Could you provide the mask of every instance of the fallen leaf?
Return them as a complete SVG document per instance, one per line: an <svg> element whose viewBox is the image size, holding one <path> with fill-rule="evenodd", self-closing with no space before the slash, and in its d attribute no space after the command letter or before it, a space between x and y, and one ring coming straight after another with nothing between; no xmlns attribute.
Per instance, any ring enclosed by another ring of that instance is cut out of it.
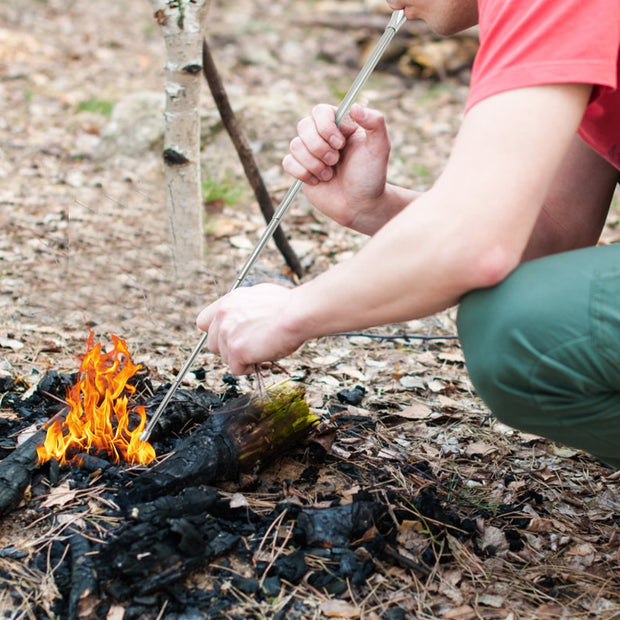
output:
<svg viewBox="0 0 620 620"><path fill-rule="evenodd" d="M422 403L418 402L408 406L402 410L397 412L396 415L408 419L418 420L428 418L433 412L432 408Z"/></svg>
<svg viewBox="0 0 620 620"><path fill-rule="evenodd" d="M231 498L229 502L229 506L233 509L243 507L248 507L249 503L246 497L241 493L234 493Z"/></svg>
<svg viewBox="0 0 620 620"><path fill-rule="evenodd" d="M576 449L554 444L549 447L550 452L556 456L563 458L571 458L575 456L583 453L583 451Z"/></svg>
<svg viewBox="0 0 620 620"><path fill-rule="evenodd" d="M125 609L119 605L112 605L109 610L106 616L106 620L123 620L125 613Z"/></svg>
<svg viewBox="0 0 620 620"><path fill-rule="evenodd" d="M469 620L475 618L477 615L473 608L468 605L460 605L462 606L455 607L445 612L442 616L443 620Z"/></svg>
<svg viewBox="0 0 620 620"><path fill-rule="evenodd" d="M60 507L64 506L74 500L78 492L78 489L70 489L68 483L64 483L52 489L52 490L44 502L42 502L41 507L46 508L51 508L56 506Z"/></svg>
<svg viewBox="0 0 620 620"><path fill-rule="evenodd" d="M504 598L500 596L488 594L483 594L477 599L480 604L495 608L501 608L506 602Z"/></svg>
<svg viewBox="0 0 620 620"><path fill-rule="evenodd" d="M18 340L6 337L0 336L0 348L8 348L16 351L24 347L24 343Z"/></svg>
<svg viewBox="0 0 620 620"><path fill-rule="evenodd" d="M465 450L466 456L486 456L492 453L498 451L496 447L482 441L476 441L466 446Z"/></svg>
<svg viewBox="0 0 620 620"><path fill-rule="evenodd" d="M321 604L320 609L327 617L348 618L358 618L361 614L360 609L344 601L336 600L330 600Z"/></svg>

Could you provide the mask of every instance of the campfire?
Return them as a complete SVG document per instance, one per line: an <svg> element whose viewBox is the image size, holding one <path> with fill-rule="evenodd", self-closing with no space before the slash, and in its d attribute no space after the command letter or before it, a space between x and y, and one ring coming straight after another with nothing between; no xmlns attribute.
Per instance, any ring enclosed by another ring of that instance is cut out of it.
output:
<svg viewBox="0 0 620 620"><path fill-rule="evenodd" d="M48 426L44 443L36 448L40 465L52 458L58 460L61 465L69 461L80 464L84 455L105 456L114 463L124 462L146 465L155 458L155 451L149 443L141 440L140 435L145 426L146 416L144 406L137 406L132 410L128 409L129 396L135 393L135 388L129 381L142 366L132 363L126 343L116 336L112 335L114 346L110 352L103 354L101 343L95 344L92 330L89 335L88 350L82 359L78 380L68 393L66 399L69 410L64 420L57 418ZM132 427L131 418L138 416L138 422Z"/></svg>

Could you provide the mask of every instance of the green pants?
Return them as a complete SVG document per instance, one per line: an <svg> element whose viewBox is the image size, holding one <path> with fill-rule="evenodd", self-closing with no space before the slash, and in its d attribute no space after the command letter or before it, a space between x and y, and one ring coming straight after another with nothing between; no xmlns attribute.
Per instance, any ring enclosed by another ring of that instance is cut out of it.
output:
<svg viewBox="0 0 620 620"><path fill-rule="evenodd" d="M571 251L524 263L498 286L470 293L462 300L458 317L458 329L471 379L479 395L499 419L509 425L591 453L612 467L620 467L620 244Z"/></svg>

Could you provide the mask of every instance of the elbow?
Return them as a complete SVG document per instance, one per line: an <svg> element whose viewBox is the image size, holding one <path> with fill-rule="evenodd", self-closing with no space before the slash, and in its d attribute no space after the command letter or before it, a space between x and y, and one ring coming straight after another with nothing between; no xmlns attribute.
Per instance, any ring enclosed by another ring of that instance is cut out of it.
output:
<svg viewBox="0 0 620 620"><path fill-rule="evenodd" d="M522 251L504 244L495 243L478 248L468 263L467 291L484 288L489 288L499 284L509 276L521 262Z"/></svg>

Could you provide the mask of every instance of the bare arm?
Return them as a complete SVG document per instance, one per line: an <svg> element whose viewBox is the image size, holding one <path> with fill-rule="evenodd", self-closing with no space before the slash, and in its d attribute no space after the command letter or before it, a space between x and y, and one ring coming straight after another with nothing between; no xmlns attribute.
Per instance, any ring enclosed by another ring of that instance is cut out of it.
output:
<svg viewBox="0 0 620 620"><path fill-rule="evenodd" d="M550 188L578 126L589 97L589 85L553 85L509 91L482 101L467 113L447 167L433 188L393 216L354 258L337 265L315 279L290 291L267 285L235 291L205 309L198 318L198 327L209 331L208 346L213 352L220 352L234 374L249 372L253 363L279 358L292 352L306 340L321 335L422 317L454 305L465 292L498 283L518 265Z"/></svg>

